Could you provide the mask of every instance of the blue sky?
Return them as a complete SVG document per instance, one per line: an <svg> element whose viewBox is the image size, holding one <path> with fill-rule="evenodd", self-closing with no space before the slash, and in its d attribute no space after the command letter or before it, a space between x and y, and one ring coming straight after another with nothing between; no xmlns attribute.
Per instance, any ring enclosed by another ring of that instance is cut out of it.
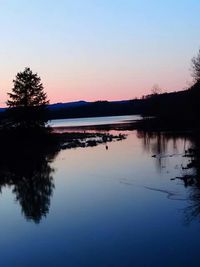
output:
<svg viewBox="0 0 200 267"><path fill-rule="evenodd" d="M200 10L200 1L194 0L178 0L174 1L154 0L61 0L57 1L47 0L26 1L22 0L0 0L0 30L1 34L0 51L1 56L0 67L0 85L1 91L0 102L2 106L7 98L6 92L10 91L15 74L28 66L40 75L51 102L69 101L83 99L88 100L109 99L127 99L137 97L150 93L153 84L159 84L163 91L180 90L187 87L191 79L190 69L191 65L191 58L196 55L200 46L200 22L199 18Z"/></svg>

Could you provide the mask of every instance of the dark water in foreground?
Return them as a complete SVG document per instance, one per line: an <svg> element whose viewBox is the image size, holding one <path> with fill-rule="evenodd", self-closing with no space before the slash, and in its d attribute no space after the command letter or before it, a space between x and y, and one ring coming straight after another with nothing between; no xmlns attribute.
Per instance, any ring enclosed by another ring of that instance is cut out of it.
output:
<svg viewBox="0 0 200 267"><path fill-rule="evenodd" d="M0 219L0 266L182 266L199 266L200 228L199 218L200 202L198 186L193 184L188 185L179 179L171 180L184 174L194 173L196 170L183 170L189 159L183 156L186 149L191 147L193 140L188 137L180 136L172 137L168 135L149 135L141 132L133 131L128 133L127 140L109 143L107 151L104 145L93 147L62 150L57 154L41 159L41 164L30 166L24 166L26 174L30 175L30 184L22 178L23 174L19 171L20 179L13 183L6 177L1 182Z"/></svg>

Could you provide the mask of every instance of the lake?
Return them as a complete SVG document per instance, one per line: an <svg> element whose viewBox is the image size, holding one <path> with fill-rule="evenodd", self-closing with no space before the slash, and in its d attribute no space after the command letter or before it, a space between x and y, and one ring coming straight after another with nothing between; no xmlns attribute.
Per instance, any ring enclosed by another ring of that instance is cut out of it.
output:
<svg viewBox="0 0 200 267"><path fill-rule="evenodd" d="M65 119L61 119L53 120L49 121L49 125L52 127L75 127L80 126L105 125L122 123L126 123L132 121L136 121L141 119L141 116L139 115L128 115L126 116L115 116L101 117L97 117L79 118Z"/></svg>
<svg viewBox="0 0 200 267"><path fill-rule="evenodd" d="M33 160L30 173L29 166L22 166L21 178L14 185L9 184L7 177L2 178L1 187L0 212L0 247L1 255L0 266L90 266L95 267L120 266L199 266L200 226L200 192L199 185L192 180L182 179L183 175L192 175L199 170L186 167L190 161L190 157L183 156L187 150L197 145L195 139L188 134L152 133L137 131L121 131L128 136L125 140L111 142L93 147L70 149L64 149L57 153L41 158L41 166L36 165ZM23 173L24 169L31 177L30 182L23 183ZM53 125L70 126L70 122L59 122ZM111 118L99 118L104 123ZM84 119L80 125L88 123L88 119ZM129 117L124 117L122 121L131 119ZM119 134L117 130L111 132ZM90 120L98 120L97 117ZM14 170L14 166L8 166Z"/></svg>

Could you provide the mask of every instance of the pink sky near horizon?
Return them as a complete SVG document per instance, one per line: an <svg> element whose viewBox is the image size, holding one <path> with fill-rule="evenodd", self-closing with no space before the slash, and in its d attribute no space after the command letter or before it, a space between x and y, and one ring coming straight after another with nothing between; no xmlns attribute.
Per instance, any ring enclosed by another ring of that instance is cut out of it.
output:
<svg viewBox="0 0 200 267"><path fill-rule="evenodd" d="M17 73L25 68L29 67L40 76L51 103L64 102L83 100L89 101L104 100L122 100L138 98L151 93L152 88L156 83L165 92L177 91L188 88L192 82L191 71L191 58L197 54L199 47L199 32L200 22L199 18L200 2L196 0L170 0L166 1L152 0L109 0L83 0L41 1L37 0L31 1L14 0L1 2L0 17L0 30L1 34L0 51L0 107L4 106L7 99L7 92L11 91L12 81Z"/></svg>
<svg viewBox="0 0 200 267"><path fill-rule="evenodd" d="M133 75L130 71L125 70L123 73L121 70L111 69L107 71L96 72L90 69L84 69L81 73L73 69L71 72L62 72L51 70L49 73L42 69L37 72L41 79L45 90L51 103L67 102L83 100L87 101L108 100L124 100L136 98L140 98L144 95L150 94L152 88L156 83L162 90L162 92L166 92L177 91L188 88L192 81L189 69L187 65L179 71L172 66L168 70L162 69L162 71L158 68L152 68L150 74L148 69L143 68L133 71ZM5 73L3 81L0 82L1 92L0 104L3 108L7 99L7 92L10 92L13 85L12 81L17 73L18 72L13 70L9 75ZM36 68L32 68L33 72L36 72ZM24 69L21 67L20 71Z"/></svg>

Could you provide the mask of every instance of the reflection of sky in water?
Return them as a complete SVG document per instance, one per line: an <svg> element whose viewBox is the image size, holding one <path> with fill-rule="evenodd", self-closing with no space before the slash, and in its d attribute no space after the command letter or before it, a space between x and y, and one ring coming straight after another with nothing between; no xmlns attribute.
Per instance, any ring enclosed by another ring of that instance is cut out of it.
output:
<svg viewBox="0 0 200 267"><path fill-rule="evenodd" d="M108 151L103 144L93 148L81 148L61 151L51 165L55 168L54 179L55 187L51 202L49 214L37 225L26 221L20 212L19 205L13 199L12 188L4 188L1 197L0 206L1 224L0 233L1 265L34 266L42 265L65 266L177 266L194 266L198 259L198 248L200 244L199 225L195 220L188 228L184 223L184 210L188 203L182 199L186 199L188 191L180 180L170 181L172 177L180 176L180 167L186 159L180 155L185 147L189 146L188 141L178 138L176 144L171 140L167 143L160 144L162 148L156 147L156 139L147 140L136 132L132 132L125 141L108 143ZM151 156L161 149L160 159ZM168 197L170 192L174 194L172 198ZM173 158L169 156L175 154Z"/></svg>
<svg viewBox="0 0 200 267"><path fill-rule="evenodd" d="M49 122L49 125L53 127L58 127L77 126L81 126L100 125L106 125L119 123L123 123L134 120L138 120L142 118L141 117L140 115L128 115L126 116L119 116L101 117L97 117L81 118L67 119L63 119L53 120Z"/></svg>

